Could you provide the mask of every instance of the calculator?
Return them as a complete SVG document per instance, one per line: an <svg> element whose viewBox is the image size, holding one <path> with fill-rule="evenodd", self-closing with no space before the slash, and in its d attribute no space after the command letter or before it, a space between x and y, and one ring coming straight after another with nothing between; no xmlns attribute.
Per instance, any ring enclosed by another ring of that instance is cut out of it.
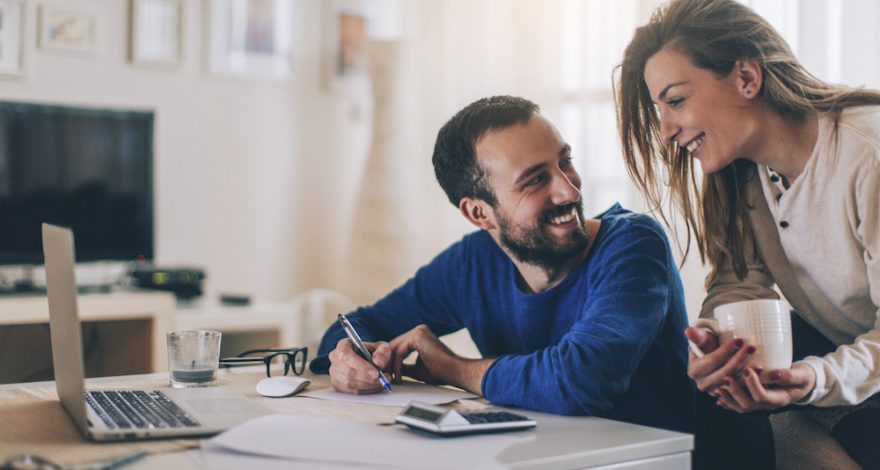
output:
<svg viewBox="0 0 880 470"><path fill-rule="evenodd" d="M397 416L395 421L410 427L446 436L475 433L482 433L517 430L536 427L537 422L521 415L500 410L490 410L461 412L420 402L414 401L409 403L402 413Z"/></svg>

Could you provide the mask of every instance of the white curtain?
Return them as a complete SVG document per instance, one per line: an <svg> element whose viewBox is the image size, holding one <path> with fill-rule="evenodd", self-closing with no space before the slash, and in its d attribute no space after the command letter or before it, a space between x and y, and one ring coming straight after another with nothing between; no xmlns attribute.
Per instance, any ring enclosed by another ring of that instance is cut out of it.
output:
<svg viewBox="0 0 880 470"><path fill-rule="evenodd" d="M614 2L599 0L409 0L397 2L394 10L400 23L396 63L393 115L385 117L393 123L389 136L396 142L393 155L382 158L394 177L368 173L360 188L392 185L394 197L385 196L385 216L372 218L368 208L355 202L360 219L383 226L377 233L388 233L386 247L399 247L394 253L374 253L356 273L344 266L338 271L350 274L339 280L345 285L359 282L365 272L382 272L355 300L371 302L397 285L444 248L472 229L446 199L434 178L430 161L435 135L444 122L465 105L481 97L499 94L519 95L534 100L572 146L576 165L582 177L586 213L595 214L617 201L638 211L644 207L623 167L617 135L611 91L612 70L618 63L635 27L645 23L661 0L625 0ZM819 77L836 82L877 87L880 82L880 35L874 26L880 18L880 4L872 0L742 0L769 20L787 39L808 69ZM682 271L689 311L697 312L704 296L702 285L706 271L693 251ZM343 263L367 248L352 241ZM362 235L353 229L352 240Z"/></svg>
<svg viewBox="0 0 880 470"><path fill-rule="evenodd" d="M389 124L392 131L375 135L356 202L346 262L357 268L344 270L346 290L359 302L373 301L412 275L417 268L473 228L446 199L434 177L430 160L437 131L455 112L478 98L501 94L519 95L535 101L572 145L576 164L582 177L586 213L595 214L617 201L629 206L638 202L625 173L618 148L611 92L612 68L617 64L636 24L645 20L653 2L637 1L611 3L598 0L437 0L399 1L397 15L402 21L391 72L394 82L393 105L376 103L375 127ZM387 136L395 141L394 148L376 144ZM368 286L352 287L372 273Z"/></svg>

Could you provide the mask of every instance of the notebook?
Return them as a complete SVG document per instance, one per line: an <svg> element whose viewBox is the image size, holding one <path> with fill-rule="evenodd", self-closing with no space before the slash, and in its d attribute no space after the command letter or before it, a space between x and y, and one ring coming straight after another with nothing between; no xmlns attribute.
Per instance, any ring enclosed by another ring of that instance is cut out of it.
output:
<svg viewBox="0 0 880 470"><path fill-rule="evenodd" d="M51 344L57 391L63 407L85 437L95 441L131 440L208 435L219 433L245 421L269 413L237 391L224 387L215 387L180 389L164 388L150 390L130 389L100 390L85 390L83 353L74 268L75 261L73 232L67 228L42 224L42 235L50 318Z"/></svg>

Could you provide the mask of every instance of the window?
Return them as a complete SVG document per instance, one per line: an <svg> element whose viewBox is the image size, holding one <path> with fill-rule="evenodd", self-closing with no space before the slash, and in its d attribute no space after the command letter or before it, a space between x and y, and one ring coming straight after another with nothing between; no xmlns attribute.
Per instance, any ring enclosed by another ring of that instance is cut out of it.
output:
<svg viewBox="0 0 880 470"><path fill-rule="evenodd" d="M631 207L638 201L638 196L627 174L620 149L612 90L612 72L620 62L623 52L640 20L638 2L607 2L599 0L561 0L561 83L557 118L562 136L571 144L576 167L582 178L582 191L586 216L591 217L606 209L616 201L627 207Z"/></svg>
<svg viewBox="0 0 880 470"><path fill-rule="evenodd" d="M650 14L663 1L655 0L608 2L597 0L559 0L560 24L560 89L553 110L545 109L558 124L563 137L572 145L576 168L582 177L584 205L588 216L595 215L616 201L635 210L643 209L641 198L626 172L620 149L612 91L612 71L619 63L636 27L647 22ZM880 83L880 35L874 26L880 19L880 3L869 0L740 0L769 21L786 40L807 70L823 80L855 86L879 87Z"/></svg>

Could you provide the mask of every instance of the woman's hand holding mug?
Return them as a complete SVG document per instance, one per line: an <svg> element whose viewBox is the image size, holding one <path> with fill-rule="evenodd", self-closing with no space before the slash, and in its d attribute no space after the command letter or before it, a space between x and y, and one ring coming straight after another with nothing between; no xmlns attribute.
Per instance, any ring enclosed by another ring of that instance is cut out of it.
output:
<svg viewBox="0 0 880 470"><path fill-rule="evenodd" d="M787 369L791 366L792 352L790 317L789 309L780 300L749 300L719 306L714 310L715 319L700 319L684 331L691 346L688 370L688 375L694 380L700 390L717 396L719 387L727 386L735 377L746 377L749 368L759 375L753 379L767 383L774 382L767 374L773 369Z"/></svg>
<svg viewBox="0 0 880 470"><path fill-rule="evenodd" d="M768 371L770 381L766 386L760 380L758 374L748 368L744 368L741 382L729 377L724 386L718 388L715 395L718 399L717 405L741 413L745 413L757 410L770 410L786 406L807 396L815 386L816 376L811 366L802 362L797 362L789 369L774 369Z"/></svg>
<svg viewBox="0 0 880 470"><path fill-rule="evenodd" d="M691 344L691 350L689 354L688 373L689 377L694 380L699 390L712 394L720 387L725 385L725 378L739 373L749 361L750 357L756 350L755 346L745 344L744 340L740 338L726 341L719 344L719 337L709 328L698 326L693 326L685 329L685 334Z"/></svg>

